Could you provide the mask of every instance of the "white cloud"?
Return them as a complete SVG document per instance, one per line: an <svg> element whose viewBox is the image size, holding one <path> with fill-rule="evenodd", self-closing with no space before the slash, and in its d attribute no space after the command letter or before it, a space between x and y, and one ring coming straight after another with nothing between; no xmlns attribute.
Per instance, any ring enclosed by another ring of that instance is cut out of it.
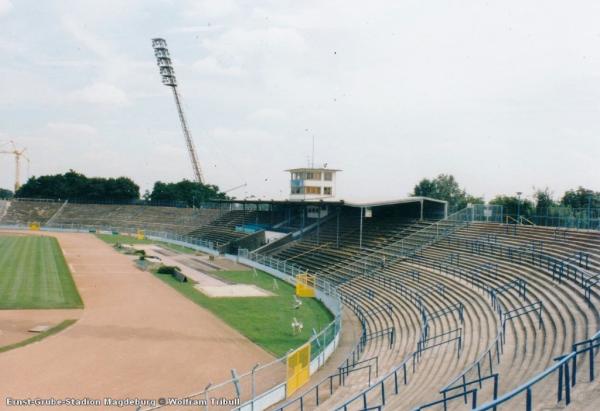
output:
<svg viewBox="0 0 600 411"><path fill-rule="evenodd" d="M208 56L204 58L199 60L198 60L193 64L193 68L200 74L212 76L230 76L237 77L246 73L242 68L233 66L225 66L220 62L213 56Z"/></svg>
<svg viewBox="0 0 600 411"><path fill-rule="evenodd" d="M88 124L80 123L58 122L49 122L46 127L49 136L61 138L74 138L93 137L98 134L98 130L94 127Z"/></svg>
<svg viewBox="0 0 600 411"><path fill-rule="evenodd" d="M275 195L288 187L284 168L304 163L311 150L311 135L316 135L316 159L344 169L339 187L349 193L359 186L364 196L406 195L421 177L432 177L441 172L453 173L470 192L490 197L499 192L527 191L528 187L549 185L557 194L579 184L600 190L595 160L600 156L598 112L600 53L596 16L600 13L600 1L584 0L567 5L559 0L547 0L543 15L534 1L507 0L500 3L467 0L457 5L440 2L370 2L331 0L236 2L232 1L110 0L99 2L21 2L0 0L3 29L0 48L6 54L0 72L0 123L3 133L31 150L32 166L36 173L65 171L69 166L90 174L129 174L143 185L160 178L174 180L192 176L169 90L161 85L148 38L165 34L172 50L188 117L208 181L230 188L248 180L247 194ZM9 159L1 159L0 185L8 186L12 178ZM170 159L163 165L151 160L158 155ZM106 106L127 106L127 110L105 110ZM46 25L49 18L60 25Z"/></svg>
<svg viewBox="0 0 600 411"><path fill-rule="evenodd" d="M215 19L224 17L239 12L240 8L235 0L194 0L189 2L185 8L185 15L197 18L199 17L205 19Z"/></svg>
<svg viewBox="0 0 600 411"><path fill-rule="evenodd" d="M0 51L14 53L22 53L25 51L25 47L20 43L14 40L9 40L5 38L0 38ZM0 17L2 13L0 11ZM0 0L1 3L2 0Z"/></svg>
<svg viewBox="0 0 600 411"><path fill-rule="evenodd" d="M286 119L286 115L284 111L280 109L274 108L261 108L249 114L248 117L249 120L263 123L278 122Z"/></svg>
<svg viewBox="0 0 600 411"><path fill-rule="evenodd" d="M112 84L97 82L81 89L75 91L70 94L70 100L76 102L82 102L92 104L107 105L122 106L130 104L127 94L121 89Z"/></svg>
<svg viewBox="0 0 600 411"><path fill-rule="evenodd" d="M97 55L104 58L110 58L113 54L110 46L105 42L85 28L86 26L80 20L73 16L66 15L62 17L62 27L78 41L78 42Z"/></svg>
<svg viewBox="0 0 600 411"><path fill-rule="evenodd" d="M211 53L226 60L231 60L240 63L254 59L253 64L261 63L261 58L268 58L272 61L278 61L278 64L290 64L290 57L299 56L308 50L308 45L300 32L295 29L275 27L267 28L244 28L236 27L212 38L205 39L202 43L203 47Z"/></svg>
<svg viewBox="0 0 600 411"><path fill-rule="evenodd" d="M0 17L7 14L12 10L13 6L10 0L0 0Z"/></svg>
<svg viewBox="0 0 600 411"><path fill-rule="evenodd" d="M212 32L223 29L226 26L220 25L212 24L208 23L210 24L202 25L185 26L179 27L174 27L168 30L168 32L173 33L205 33Z"/></svg>
<svg viewBox="0 0 600 411"><path fill-rule="evenodd" d="M63 97L60 92L54 85L49 82L47 77L34 71L22 70L8 66L0 68L0 99L0 105L11 106L22 103L25 107L42 106L49 104L56 105L62 103Z"/></svg>

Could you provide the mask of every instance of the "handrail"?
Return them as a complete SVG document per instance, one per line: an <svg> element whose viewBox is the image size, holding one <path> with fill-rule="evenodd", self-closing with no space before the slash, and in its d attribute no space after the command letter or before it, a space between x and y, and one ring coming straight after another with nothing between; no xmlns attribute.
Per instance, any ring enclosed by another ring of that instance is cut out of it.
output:
<svg viewBox="0 0 600 411"><path fill-rule="evenodd" d="M318 250L329 247L330 243L328 242L322 244L312 248L299 254L293 256L282 261L290 261L309 253L311 253Z"/></svg>
<svg viewBox="0 0 600 411"><path fill-rule="evenodd" d="M354 397L344 402L344 404L336 408L336 411L342 410L346 411L347 406L362 397L366 396L366 394L386 381L393 376L396 387L396 393L398 393L398 373L402 370L405 385L407 382L407 365L412 358L414 371L417 359L418 351L415 351L407 355L403 361L386 374L380 378L373 384L357 393ZM421 341L427 338L428 328L428 311L419 296L419 298L414 301L409 299L417 308L420 314L421 323L421 335L417 344L417 350ZM370 275L375 276L378 274L371 272ZM362 408L366 408L366 405Z"/></svg>
<svg viewBox="0 0 600 411"><path fill-rule="evenodd" d="M551 271L550 265L555 264L567 266L574 274L575 278L580 277L579 285L584 289L586 298L591 301L591 288L599 283L595 280L597 276L589 272L590 271L570 261L570 257L563 259L531 247L531 244L525 244L516 248L509 246L499 244L489 245L490 250L488 253L492 255L499 255L512 261L516 254L520 259L524 255L526 258L531 257L531 265L538 265L543 268L545 263L547 271ZM456 243L463 248L468 248L465 241L459 239ZM484 247L479 250L485 252L485 245L487 244L482 243ZM560 275L559 280L563 277Z"/></svg>
<svg viewBox="0 0 600 411"><path fill-rule="evenodd" d="M559 368L558 394L558 402L563 398L563 388L565 392L566 406L570 401L570 395L571 385L576 385L577 354L581 354L590 353L590 379L594 380L594 354L594 349L600 345L600 342L594 341L600 339L600 330L592 338L573 344L571 352L554 359L558 362L543 371L525 383L496 399L476 409L479 411L484 411L490 409L495 409L498 405L503 403L526 391L527 395L527 411L531 410L532 394L531 387L548 376ZM572 375L569 374L568 361L573 361ZM587 343L588 347L579 350L578 347Z"/></svg>
<svg viewBox="0 0 600 411"><path fill-rule="evenodd" d="M414 353L408 355L399 365L380 378L370 386L358 393L350 399L345 401L342 405L335 408L335 411L346 410L348 405L352 403L358 399L364 396L373 389L383 382L388 380L392 375L397 375L398 371L406 367L406 366L410 360L415 358Z"/></svg>
<svg viewBox="0 0 600 411"><path fill-rule="evenodd" d="M375 357L370 357L366 359L355 362L351 364L345 366L341 366L337 368L338 372L344 372L353 368L357 365L373 361L374 360L375 361L375 365L376 375L378 375L379 365L379 360L378 356L373 356ZM334 374L332 375L336 375L338 374Z"/></svg>
<svg viewBox="0 0 600 411"><path fill-rule="evenodd" d="M474 388L462 392L462 393L457 394L438 400L427 403L416 408L412 411L420 411L427 408L443 403L445 406L448 401L458 398L462 398L470 394L472 397L472 402L471 409L475 409L477 402L477 395L478 389Z"/></svg>
<svg viewBox="0 0 600 411"><path fill-rule="evenodd" d="M497 351L499 344L502 344L503 328L502 320L505 309L502 303L499 300L497 306L494 308L497 313L499 317L498 327L496 331L496 336L494 340L492 340L484 352L474 361L470 364L454 379L447 384L440 392L448 389L464 376L471 370L475 368L484 358L486 355L491 357L491 353L495 346Z"/></svg>
<svg viewBox="0 0 600 411"><path fill-rule="evenodd" d="M521 223L522 225L522 221L525 221L529 223L530 225L535 226L536 226L536 224L532 222L532 221L527 218L523 216L520 216Z"/></svg>
<svg viewBox="0 0 600 411"><path fill-rule="evenodd" d="M495 338L478 358L459 373L459 375L444 387L440 392L442 392L450 387L454 384L470 371L473 369L487 356L491 358L491 353L495 345L497 352L497 356L499 361L499 345L503 344L502 339L503 332L502 319L504 308L501 302L499 302L495 307L492 305L493 308L498 315L499 319ZM427 266L433 269L442 268L440 264L429 261L429 259L421 257L415 261L414 264L423 265ZM468 281L467 275L464 276L465 281ZM462 279L462 275L458 277Z"/></svg>
<svg viewBox="0 0 600 411"><path fill-rule="evenodd" d="M491 409L525 391L527 392L528 398L531 394L531 386L542 380L556 370L563 367L566 363L576 357L576 353L572 352L564 357L559 361L531 379L527 382L494 400L477 408L476 411L483 411Z"/></svg>

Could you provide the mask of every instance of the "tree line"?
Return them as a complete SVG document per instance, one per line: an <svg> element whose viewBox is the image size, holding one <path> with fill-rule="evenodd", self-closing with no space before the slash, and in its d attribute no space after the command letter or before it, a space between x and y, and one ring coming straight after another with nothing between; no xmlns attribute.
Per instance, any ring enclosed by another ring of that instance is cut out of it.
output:
<svg viewBox="0 0 600 411"><path fill-rule="evenodd" d="M541 189L534 189L533 200L511 195L497 195L488 202L490 204L503 206L505 215L544 216L572 215L580 211L600 208L600 193L580 186L566 191L561 198L555 199L549 188ZM415 196L425 196L448 201L450 211L457 211L465 207L469 204L485 204L484 198L474 196L466 192L458 183L452 175L441 174L432 179L422 179L414 188L411 194Z"/></svg>
<svg viewBox="0 0 600 411"><path fill-rule="evenodd" d="M28 178L29 179L13 196L23 198L36 198L99 202L131 202L174 203L185 206L197 206L201 203L216 199L228 199L226 193L220 191L218 186L198 183L187 180L172 183L159 181L155 182L152 190L140 195L140 188L134 181L127 177L110 178L96 177L89 177L70 169L67 173ZM497 195L488 202L490 204L503 206L505 215L514 215L518 213L523 216L544 215L574 215L577 211L600 208L600 193L583 187L578 187L565 192L561 198L555 199L548 188L534 190L532 200L512 195ZM410 195L429 197L448 201L450 211L457 211L471 204L485 204L484 199L467 193L452 175L441 174L432 179L424 178L416 185ZM14 194L10 190L0 189L0 198L11 198Z"/></svg>
<svg viewBox="0 0 600 411"><path fill-rule="evenodd" d="M215 199L225 199L226 195L215 185L207 185L185 180L173 183L155 182L152 191L147 191L140 198L140 187L131 179L127 177L108 178L98 177L88 177L73 170L69 171L63 174L48 175L37 177L33 176L14 193L14 197L65 200L84 202L121 202L128 203L153 202L174 203L186 206L193 206ZM14 192L4 189L0 189L0 198L12 198Z"/></svg>

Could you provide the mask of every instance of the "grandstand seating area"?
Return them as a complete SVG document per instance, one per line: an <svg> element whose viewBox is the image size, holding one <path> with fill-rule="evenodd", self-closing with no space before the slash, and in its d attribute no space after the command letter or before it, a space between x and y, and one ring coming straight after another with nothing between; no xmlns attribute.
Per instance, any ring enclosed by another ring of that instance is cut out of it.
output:
<svg viewBox="0 0 600 411"><path fill-rule="evenodd" d="M574 343L591 338L600 328L600 316L596 303L598 295L593 290L589 304L580 283L566 273L560 282L548 261L559 261L592 275L600 274L600 234L589 231L558 231L553 228L505 225L489 223L471 223L409 257L397 260L365 275L352 277L339 286L345 302L364 320L366 341L363 347L338 369L336 377L321 381L318 407L315 389L309 389L303 398L304 409L334 410L361 410L385 404L384 410L410 410L443 398L440 390L447 388L447 398L468 391L468 405L462 395L445 405L437 404L430 409L471 409L471 395L476 387L479 406L493 399L493 375L498 374L498 396L508 393L555 364L555 358L569 352ZM557 408L557 378L553 375L537 384L532 392L534 409ZM589 404L577 403L577 409L598 409L600 398L597 394L598 382L587 384L587 373L584 367L576 389L593 402ZM526 393L509 401L510 409L525 409ZM300 409L298 399L279 407L286 410ZM389 331L394 329L395 339L390 347ZM586 360L579 357L580 368ZM323 257L323 267L330 263ZM558 406L565 406L565 396Z"/></svg>
<svg viewBox="0 0 600 411"><path fill-rule="evenodd" d="M231 210L223 214L211 222L187 233L189 236L199 238L203 240L210 241L220 245L229 243L234 240L242 238L249 234L239 229L250 224L257 226L263 224L270 218L269 212L263 211L235 210Z"/></svg>
<svg viewBox="0 0 600 411"><path fill-rule="evenodd" d="M0 220L0 224L6 224L11 225L15 224L25 226L30 223L37 223L44 224L59 210L63 203L59 202L24 201L10 201L5 214Z"/></svg>
<svg viewBox="0 0 600 411"><path fill-rule="evenodd" d="M408 219L400 215L386 215L375 218L364 219L362 230L362 245L360 241L360 231L358 209L343 209L338 219L335 215L298 240L271 250L270 255L287 262L295 264L313 272L318 272L336 283L348 279L336 275L338 269L352 261L356 261L381 249L390 244L418 231L432 223L424 220Z"/></svg>
<svg viewBox="0 0 600 411"><path fill-rule="evenodd" d="M6 200L0 200L0 221L3 219L8 209L10 202Z"/></svg>
<svg viewBox="0 0 600 411"><path fill-rule="evenodd" d="M330 215L297 239L267 251L267 257L310 271L336 285L345 305L353 310L363 325L361 341L335 372L321 381L314 381L276 409L363 410L379 406L391 410L410 410L457 395L461 396L425 409L471 410L471 398L476 393L478 406L511 392L555 364L558 358L572 351L573 344L592 338L600 329L599 294L595 287L600 281L600 232L456 220L431 221L408 218L400 213L380 213L364 219L361 228L357 208L339 207L340 213ZM24 224L34 221L56 226L67 224L149 228L182 233L219 244L225 244L248 235L244 228L309 226L317 221L283 212L236 209L224 211L112 205L86 205L17 201L10 204L0 224ZM586 369L590 359L581 355L575 359L580 369L572 396L586 398L573 409L600 409L598 378L590 384ZM553 409L566 407L566 394L558 402L556 373L537 383L532 391L533 409ZM526 394L521 394L498 409L525 409Z"/></svg>
<svg viewBox="0 0 600 411"><path fill-rule="evenodd" d="M182 234L188 231L190 227L206 224L218 216L219 210L213 209L204 209L182 208L151 206L129 205L78 204L67 204L51 222L51 226L59 226L67 224L76 224L101 227L113 227L119 229L143 229L172 232Z"/></svg>
<svg viewBox="0 0 600 411"><path fill-rule="evenodd" d="M144 229L171 232L181 234L188 232L190 228L206 224L215 219L219 214L219 209L200 209L134 205L100 204L74 204L61 202L19 201L11 201L6 214L0 221L0 224L16 224L25 225L31 222L37 222L50 227L73 226L110 227L119 230L127 230Z"/></svg>

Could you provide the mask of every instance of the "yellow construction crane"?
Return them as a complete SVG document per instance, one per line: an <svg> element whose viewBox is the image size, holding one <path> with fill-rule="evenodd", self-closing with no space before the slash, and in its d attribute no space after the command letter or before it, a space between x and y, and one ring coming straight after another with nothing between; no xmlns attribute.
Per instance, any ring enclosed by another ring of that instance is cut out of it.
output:
<svg viewBox="0 0 600 411"><path fill-rule="evenodd" d="M29 166L30 161L28 157L24 153L26 150L26 148L20 149L22 150L17 149L16 144L12 140L8 142L12 147L12 149L6 150L0 150L0 154L7 154L15 156L15 181L14 188L15 194L21 185L20 180L20 161L22 156L26 160Z"/></svg>

